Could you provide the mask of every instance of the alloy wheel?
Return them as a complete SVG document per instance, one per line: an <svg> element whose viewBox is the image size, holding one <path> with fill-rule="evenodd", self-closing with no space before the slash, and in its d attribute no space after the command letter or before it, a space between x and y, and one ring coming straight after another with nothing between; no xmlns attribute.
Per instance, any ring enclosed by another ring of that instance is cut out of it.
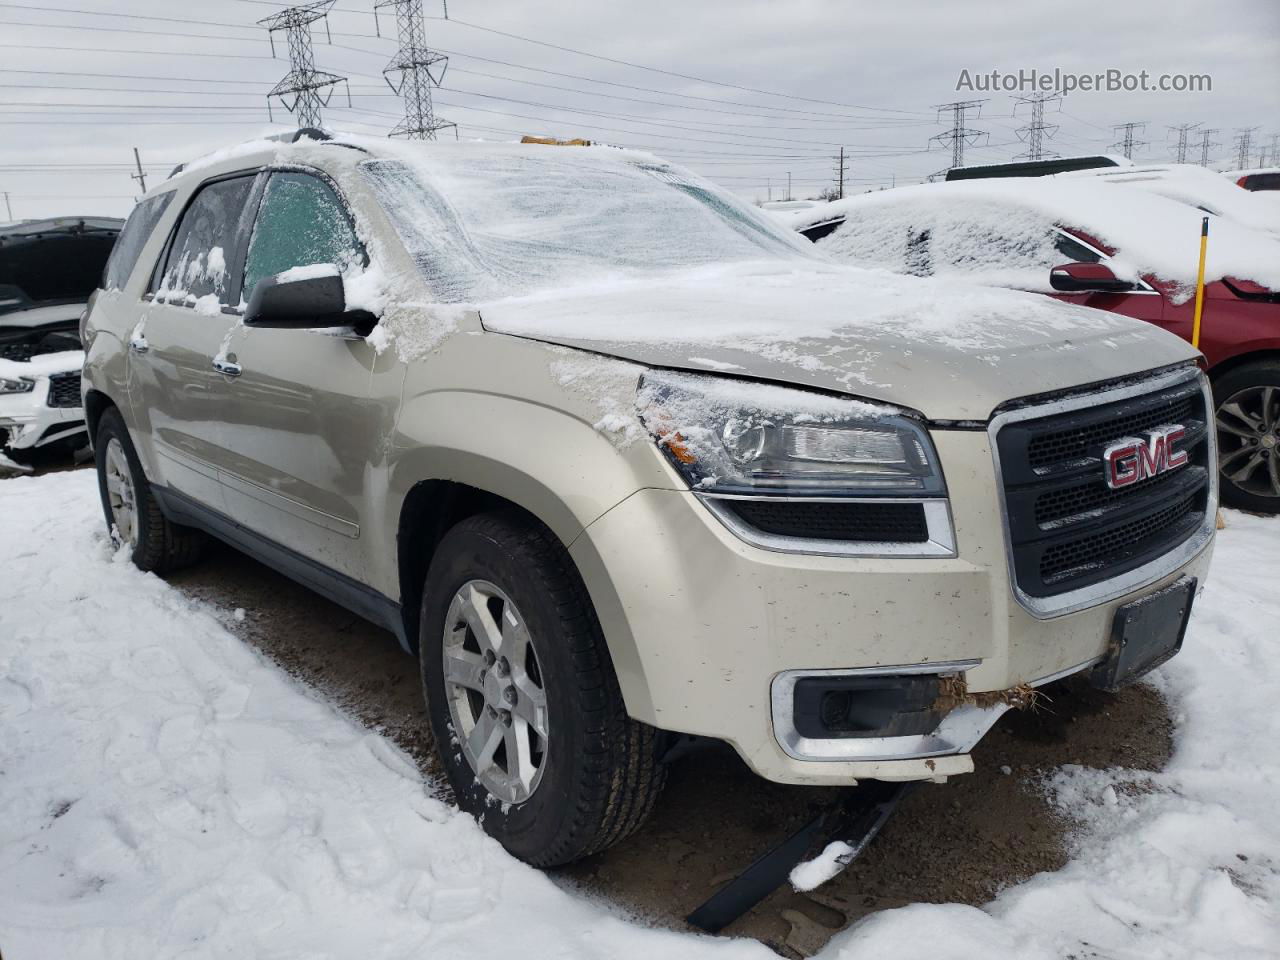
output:
<svg viewBox="0 0 1280 960"><path fill-rule="evenodd" d="M528 799L538 787L547 764L549 733L547 699L534 641L517 607L499 587L485 580L469 580L456 592L447 613L443 646L443 677L452 723L463 754L478 782L503 803L519 803Z"/></svg>
<svg viewBox="0 0 1280 960"><path fill-rule="evenodd" d="M138 530L136 497L132 476L123 446L117 438L111 437L104 452L104 471L108 502L111 511L115 536L119 543L136 546Z"/></svg>
<svg viewBox="0 0 1280 960"><path fill-rule="evenodd" d="M1236 392L1218 407L1216 418L1219 441L1219 465L1223 480L1254 496L1280 498L1280 387L1268 386L1248 387Z"/></svg>

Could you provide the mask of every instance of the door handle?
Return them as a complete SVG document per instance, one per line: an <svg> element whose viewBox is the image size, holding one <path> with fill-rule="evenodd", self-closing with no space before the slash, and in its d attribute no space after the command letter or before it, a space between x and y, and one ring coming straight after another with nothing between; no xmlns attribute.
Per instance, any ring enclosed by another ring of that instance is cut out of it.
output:
<svg viewBox="0 0 1280 960"><path fill-rule="evenodd" d="M146 354L149 350L149 343L142 334L138 333L131 337L129 341L129 349L135 354Z"/></svg>
<svg viewBox="0 0 1280 960"><path fill-rule="evenodd" d="M212 365L214 369L225 376L232 377L239 377L242 373L242 368L234 359L234 355L219 355L212 359Z"/></svg>

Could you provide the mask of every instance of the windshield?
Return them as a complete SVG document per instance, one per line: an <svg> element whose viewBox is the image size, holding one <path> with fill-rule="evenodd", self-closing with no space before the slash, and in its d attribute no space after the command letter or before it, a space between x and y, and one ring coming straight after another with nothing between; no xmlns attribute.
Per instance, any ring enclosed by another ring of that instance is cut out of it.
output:
<svg viewBox="0 0 1280 960"><path fill-rule="evenodd" d="M643 272L732 261L817 258L810 243L753 208L684 171L641 155L608 148L548 147L474 147L445 145L396 158L367 160L361 165L383 206L437 298L445 302L476 302L520 295L611 275L630 276Z"/></svg>

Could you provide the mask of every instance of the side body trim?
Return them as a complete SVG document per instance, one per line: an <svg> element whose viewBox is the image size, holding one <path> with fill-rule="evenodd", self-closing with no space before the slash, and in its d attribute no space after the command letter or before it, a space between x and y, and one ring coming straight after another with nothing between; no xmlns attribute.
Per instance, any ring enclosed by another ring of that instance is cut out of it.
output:
<svg viewBox="0 0 1280 960"><path fill-rule="evenodd" d="M365 585L265 537L195 500L170 488L153 485L151 489L167 518L175 522L203 530L288 577L348 609L367 620L394 633L403 648L410 653L401 604Z"/></svg>

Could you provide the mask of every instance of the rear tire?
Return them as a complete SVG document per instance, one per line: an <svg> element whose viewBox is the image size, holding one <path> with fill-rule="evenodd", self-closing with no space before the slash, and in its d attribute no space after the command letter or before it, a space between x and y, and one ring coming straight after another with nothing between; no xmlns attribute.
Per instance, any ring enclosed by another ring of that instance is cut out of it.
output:
<svg viewBox="0 0 1280 960"><path fill-rule="evenodd" d="M1223 505L1263 513L1280 513L1280 361L1262 360L1238 367L1214 379L1213 387L1219 446L1220 497Z"/></svg>
<svg viewBox="0 0 1280 960"><path fill-rule="evenodd" d="M648 817L665 780L660 732L627 716L603 635L582 581L562 544L544 526L514 510L469 517L448 531L436 550L425 582L419 647L424 689L436 745L460 807L478 818L484 829L516 857L540 868L561 865L601 851L634 832Z"/></svg>
<svg viewBox="0 0 1280 960"><path fill-rule="evenodd" d="M150 488L123 420L115 407L104 412L99 422L95 445L95 455L100 494L108 529L117 547L130 544L132 562L141 570L164 574L193 564L201 557L207 540L202 532L170 522L164 515Z"/></svg>

